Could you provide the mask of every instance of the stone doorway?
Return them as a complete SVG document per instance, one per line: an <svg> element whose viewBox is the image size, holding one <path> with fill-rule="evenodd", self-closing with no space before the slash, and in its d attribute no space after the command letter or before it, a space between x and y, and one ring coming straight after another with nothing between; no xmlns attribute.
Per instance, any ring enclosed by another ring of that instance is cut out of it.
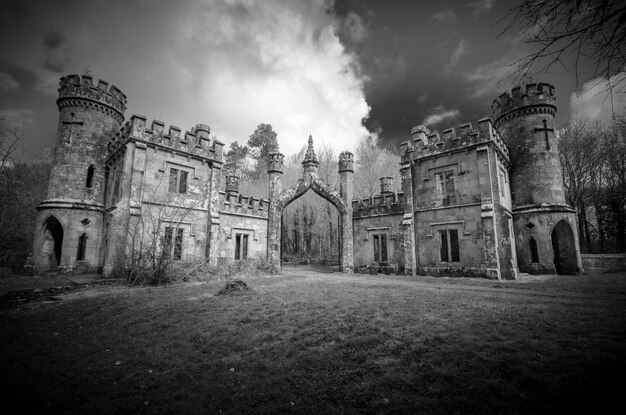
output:
<svg viewBox="0 0 626 415"><path fill-rule="evenodd" d="M44 231L42 253L42 271L56 271L61 262L62 248L64 232L61 224L55 216L49 216L44 223Z"/></svg>
<svg viewBox="0 0 626 415"><path fill-rule="evenodd" d="M303 162L303 175L296 185L286 190L282 190L282 180L284 156L280 153L270 153L268 162L269 184L269 215L267 237L267 258L273 268L277 270L281 270L282 224L282 217L284 209L292 202L311 190L332 204L337 210L339 214L339 268L341 272L353 272L353 232L352 225L353 165L353 153L341 152L338 163L340 180L340 187L339 192L332 189L318 177L318 161L314 150L312 137L310 135L306 152Z"/></svg>
<svg viewBox="0 0 626 415"><path fill-rule="evenodd" d="M575 275L578 271L574 235L570 225L567 221L561 219L554 227L551 235L551 239L554 255L554 263L557 274L562 275Z"/></svg>

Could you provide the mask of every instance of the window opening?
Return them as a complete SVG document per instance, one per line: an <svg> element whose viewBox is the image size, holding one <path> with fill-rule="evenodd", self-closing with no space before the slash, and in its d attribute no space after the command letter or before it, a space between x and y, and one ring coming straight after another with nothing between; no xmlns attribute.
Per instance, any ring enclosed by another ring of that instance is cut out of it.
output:
<svg viewBox="0 0 626 415"><path fill-rule="evenodd" d="M188 172L186 171L174 168L170 168L169 183L169 192L174 193L187 194L187 186Z"/></svg>
<svg viewBox="0 0 626 415"><path fill-rule="evenodd" d="M182 258L183 242L183 228L166 227L164 232L163 247L166 257L175 260L179 260Z"/></svg>
<svg viewBox="0 0 626 415"><path fill-rule="evenodd" d="M444 206L448 206L455 203L455 194L454 171L452 170L447 170L435 174L435 179L437 196L442 200Z"/></svg>
<svg viewBox="0 0 626 415"><path fill-rule="evenodd" d="M532 236L529 240L529 244L531 261L533 263L539 263L539 259L537 243L535 239Z"/></svg>
<svg viewBox="0 0 626 415"><path fill-rule="evenodd" d="M374 254L374 262L387 262L388 257L387 254L387 234L373 234Z"/></svg>
<svg viewBox="0 0 626 415"><path fill-rule="evenodd" d="M458 230L454 229L448 229L439 231L440 237L440 252L441 262L460 262L460 257L458 235Z"/></svg>
<svg viewBox="0 0 626 415"><path fill-rule="evenodd" d="M79 238L78 243L77 255L76 259L79 261L85 259L86 246L87 240L87 236L84 232Z"/></svg>
<svg viewBox="0 0 626 415"><path fill-rule="evenodd" d="M92 188L93 186L93 178L95 170L95 168L93 164L89 166L87 171L86 186L88 188Z"/></svg>
<svg viewBox="0 0 626 415"><path fill-rule="evenodd" d="M235 260L247 260L248 258L249 234L237 233L235 237Z"/></svg>

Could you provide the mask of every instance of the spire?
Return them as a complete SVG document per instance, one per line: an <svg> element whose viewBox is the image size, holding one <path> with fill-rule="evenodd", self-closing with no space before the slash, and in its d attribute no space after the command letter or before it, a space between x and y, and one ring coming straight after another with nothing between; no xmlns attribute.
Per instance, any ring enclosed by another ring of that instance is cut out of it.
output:
<svg viewBox="0 0 626 415"><path fill-rule="evenodd" d="M303 162L302 161L303 166L312 165L317 167L319 163L316 156L313 146L313 140L311 135L310 134L308 141L308 146Z"/></svg>

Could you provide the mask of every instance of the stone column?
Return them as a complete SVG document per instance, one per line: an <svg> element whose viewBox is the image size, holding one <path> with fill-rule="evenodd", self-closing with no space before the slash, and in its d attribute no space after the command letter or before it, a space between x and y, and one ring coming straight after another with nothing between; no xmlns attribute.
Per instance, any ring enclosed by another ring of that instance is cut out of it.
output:
<svg viewBox="0 0 626 415"><path fill-rule="evenodd" d="M269 209L267 235L267 259L274 271L280 271L281 267L281 228L282 206L280 202L280 198L282 191L282 180L284 155L280 153L270 153L268 161L269 185Z"/></svg>
<svg viewBox="0 0 626 415"><path fill-rule="evenodd" d="M209 259L209 264L213 265L217 265L217 261L219 249L219 240L220 218L218 209L219 201L219 192L222 172L221 168L222 168L221 164L214 164L211 168L208 199L208 209L209 213L208 224L208 238L206 251L206 255Z"/></svg>
<svg viewBox="0 0 626 415"><path fill-rule="evenodd" d="M340 262L340 270L343 272L353 272L354 257L353 240L353 214L352 210L353 188L353 179L354 167L353 154L349 152L341 152L339 160L340 194L346 206L346 212L340 212L340 245L341 249Z"/></svg>
<svg viewBox="0 0 626 415"><path fill-rule="evenodd" d="M410 274L416 276L418 263L417 265L414 226L414 217L413 208L414 204L413 197L413 185L411 168L410 164L413 151L412 147L407 147L406 152L406 157L403 157L400 170L401 174L402 186L403 192L404 214L402 222L403 236L403 243L405 274Z"/></svg>

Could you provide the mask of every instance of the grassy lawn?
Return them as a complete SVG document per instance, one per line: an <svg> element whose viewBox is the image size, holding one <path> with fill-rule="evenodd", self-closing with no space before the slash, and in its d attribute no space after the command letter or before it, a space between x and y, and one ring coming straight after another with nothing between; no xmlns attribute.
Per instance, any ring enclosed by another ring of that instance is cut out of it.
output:
<svg viewBox="0 0 626 415"><path fill-rule="evenodd" d="M621 401L626 370L626 274L568 277L525 283L359 275L348 276L286 271L284 276L247 279L251 291L233 295L215 295L225 283L188 284L163 288L90 288L60 295L61 301L30 303L0 312L0 387L4 408L12 406L22 413L267 413L290 412L323 413L530 413L597 412Z"/></svg>

